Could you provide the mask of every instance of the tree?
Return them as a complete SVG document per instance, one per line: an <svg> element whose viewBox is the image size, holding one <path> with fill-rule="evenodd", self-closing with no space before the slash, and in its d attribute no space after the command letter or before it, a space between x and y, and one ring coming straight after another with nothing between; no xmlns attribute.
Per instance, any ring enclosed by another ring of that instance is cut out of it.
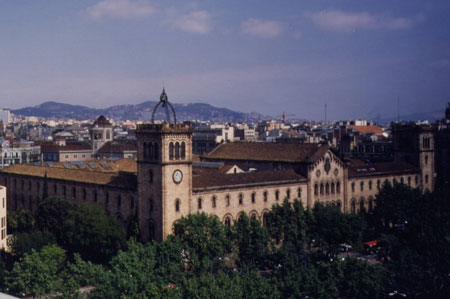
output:
<svg viewBox="0 0 450 299"><path fill-rule="evenodd" d="M47 231L33 230L29 232L24 232L15 234L11 239L9 245L11 250L14 254L16 259L22 258L25 253L31 254L32 250L39 251L45 246L51 244L55 244L56 242L54 235Z"/></svg>
<svg viewBox="0 0 450 299"><path fill-rule="evenodd" d="M52 292L60 288L61 283L58 279L58 273L63 267L65 259L65 251L56 245L45 246L40 252L33 250L31 254L25 254L23 260L15 263L13 268L6 278L6 287L14 294L21 296L37 296Z"/></svg>
<svg viewBox="0 0 450 299"><path fill-rule="evenodd" d="M79 253L83 259L89 260L96 263L106 263L123 247L126 241L126 234L124 228L115 217L108 216L102 208L96 205L89 203L82 203L69 210L67 217L64 221L63 228L64 233L62 243L67 250L74 253Z"/></svg>
<svg viewBox="0 0 450 299"><path fill-rule="evenodd" d="M253 268L254 267L262 268L269 253L269 244L271 240L267 231L257 219L249 219L245 213L242 213L239 218L232 227L232 237L238 249L238 264L242 267L244 266Z"/></svg>
<svg viewBox="0 0 450 299"><path fill-rule="evenodd" d="M44 199L39 205L36 211L35 216L36 224L40 230L46 230L54 234L60 244L64 238L65 231L64 230L64 222L68 217L71 210L75 208L71 203L64 199L56 196Z"/></svg>
<svg viewBox="0 0 450 299"><path fill-rule="evenodd" d="M204 213L200 213L196 214L190 214L174 222L174 235L180 239L185 249L186 258L191 269L198 271L208 271L213 263L218 263L219 258L223 259L224 255L231 251L232 245L229 239L227 238L225 226L221 223L217 216L211 216Z"/></svg>
<svg viewBox="0 0 450 299"><path fill-rule="evenodd" d="M7 223L7 227L8 233L12 234L15 233L26 232L32 230L34 225L34 218L32 214L28 211L27 211L22 208L20 208L15 211L8 211Z"/></svg>

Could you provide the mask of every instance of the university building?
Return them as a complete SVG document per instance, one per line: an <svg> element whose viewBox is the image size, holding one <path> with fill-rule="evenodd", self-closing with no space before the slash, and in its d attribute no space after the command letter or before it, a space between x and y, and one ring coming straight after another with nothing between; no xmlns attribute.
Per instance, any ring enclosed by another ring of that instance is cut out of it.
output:
<svg viewBox="0 0 450 299"><path fill-rule="evenodd" d="M125 226L133 219L138 220L143 240L163 240L171 233L174 221L190 213L204 212L218 216L226 225L231 225L243 211L252 217L264 221L264 214L270 210L273 204L280 203L286 198L290 200L300 199L305 207L311 207L317 202L338 206L344 212L355 213L373 208L376 194L384 182L401 182L410 186L432 191L434 187L434 145L433 134L427 127L399 128L394 131L394 142L395 158L394 162L367 163L357 160L344 160L326 144L234 142L222 144L208 154L195 161L192 152L192 126L176 123L176 115L163 90L158 106L166 109L167 119L165 123L151 123L139 125L136 130L137 144L137 159L108 160L67 162L56 163L50 166L28 165L14 165L0 172L0 184L7 186L8 207L13 210L21 206L33 211L45 196L57 195L75 202L89 201L103 206L110 215L116 215ZM408 147L402 145L407 139L411 142Z"/></svg>

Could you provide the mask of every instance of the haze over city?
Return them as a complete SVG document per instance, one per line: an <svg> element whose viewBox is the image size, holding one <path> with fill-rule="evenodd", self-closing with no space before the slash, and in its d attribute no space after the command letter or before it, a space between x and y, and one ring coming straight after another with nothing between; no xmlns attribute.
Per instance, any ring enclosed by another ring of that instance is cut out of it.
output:
<svg viewBox="0 0 450 299"><path fill-rule="evenodd" d="M1 66L0 93L2 105L13 109L54 101L103 108L120 104L135 104L148 100L157 100L164 84L172 103L202 102L239 111L276 115L285 111L307 119L323 119L323 106L328 104L328 119L341 119L391 117L397 115L397 99L400 99L399 111L403 115L441 111L450 98L450 19L450 3L446 1L208 1L134 1L130 0L78 1L3 1L0 13Z"/></svg>

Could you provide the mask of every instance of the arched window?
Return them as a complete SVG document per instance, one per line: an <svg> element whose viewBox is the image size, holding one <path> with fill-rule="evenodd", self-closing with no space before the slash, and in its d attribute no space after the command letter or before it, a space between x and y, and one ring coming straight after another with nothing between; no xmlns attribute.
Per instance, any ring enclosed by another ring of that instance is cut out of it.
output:
<svg viewBox="0 0 450 299"><path fill-rule="evenodd" d="M352 192L355 192L355 184L354 181L351 185Z"/></svg>
<svg viewBox="0 0 450 299"><path fill-rule="evenodd" d="M337 207L341 210L341 208L342 204L340 200L339 199L336 203Z"/></svg>
<svg viewBox="0 0 450 299"><path fill-rule="evenodd" d="M302 191L300 186L297 190L297 196L299 200L301 197L301 193Z"/></svg>
<svg viewBox="0 0 450 299"><path fill-rule="evenodd" d="M361 198L360 201L360 210L359 208L360 213L364 213L365 211L365 203L363 198Z"/></svg>
<svg viewBox="0 0 450 299"><path fill-rule="evenodd" d="M268 196L268 192L266 191L263 192L264 202L267 202Z"/></svg>
<svg viewBox="0 0 450 299"><path fill-rule="evenodd" d="M320 185L320 195L323 195L324 193L324 185L322 182Z"/></svg>
<svg viewBox="0 0 450 299"><path fill-rule="evenodd" d="M153 159L157 161L159 160L158 154L159 156L159 150L158 143L154 143L153 148Z"/></svg>
<svg viewBox="0 0 450 299"><path fill-rule="evenodd" d="M372 190L372 181L370 181L368 182L369 190Z"/></svg>
<svg viewBox="0 0 450 299"><path fill-rule="evenodd" d="M225 200L226 198L226 206L230 206L230 196L231 195L227 194Z"/></svg>
<svg viewBox="0 0 450 299"><path fill-rule="evenodd" d="M328 182L326 184L325 190L326 188L326 193L327 195L330 194L330 186Z"/></svg>
<svg viewBox="0 0 450 299"><path fill-rule="evenodd" d="M372 212L373 210L373 200L370 196L368 203L369 207L368 205L369 212Z"/></svg>
<svg viewBox="0 0 450 299"><path fill-rule="evenodd" d="M146 160L148 159L148 145L145 141L143 144L143 159Z"/></svg>
<svg viewBox="0 0 450 299"><path fill-rule="evenodd" d="M354 200L352 200L351 205L351 213L354 214L356 213L356 201Z"/></svg>
<svg viewBox="0 0 450 299"><path fill-rule="evenodd" d="M277 202L279 199L279 195L280 191L278 190L276 190L275 193L275 198Z"/></svg>
<svg viewBox="0 0 450 299"><path fill-rule="evenodd" d="M428 155L425 155L425 165L428 165Z"/></svg>
<svg viewBox="0 0 450 299"><path fill-rule="evenodd" d="M151 170L149 170L149 183L153 183L153 171Z"/></svg>
<svg viewBox="0 0 450 299"><path fill-rule="evenodd" d="M404 178L402 176L400 179L401 184L404 184Z"/></svg>
<svg viewBox="0 0 450 299"><path fill-rule="evenodd" d="M250 215L252 216L250 216L252 220L256 220L257 218L256 214L254 213L252 214Z"/></svg>
<svg viewBox="0 0 450 299"><path fill-rule="evenodd" d="M199 210L202 209L202 198L198 198L198 208Z"/></svg>
<svg viewBox="0 0 450 299"><path fill-rule="evenodd" d="M185 142L182 142L181 145L181 159L185 159L186 153L186 146Z"/></svg>
<svg viewBox="0 0 450 299"><path fill-rule="evenodd" d="M380 180L377 180L377 189L379 190L381 186L381 184Z"/></svg>
<svg viewBox="0 0 450 299"><path fill-rule="evenodd" d="M364 189L364 183L362 180L360 183L360 191L363 191Z"/></svg>
<svg viewBox="0 0 450 299"><path fill-rule="evenodd" d="M287 189L286 191L286 195L287 199L290 199L290 189Z"/></svg>
<svg viewBox="0 0 450 299"><path fill-rule="evenodd" d="M229 216L225 218L225 222L224 220L226 226L229 227L231 226L231 216L230 218Z"/></svg>
<svg viewBox="0 0 450 299"><path fill-rule="evenodd" d="M333 181L331 184L331 194L335 194L335 184Z"/></svg>
<svg viewBox="0 0 450 299"><path fill-rule="evenodd" d="M242 205L243 203L243 195L241 192L238 196L239 201L239 205Z"/></svg>
<svg viewBox="0 0 450 299"><path fill-rule="evenodd" d="M316 183L314 186L314 195L316 195L317 197L318 193L318 186Z"/></svg>
<svg viewBox="0 0 450 299"><path fill-rule="evenodd" d="M216 196L213 196L212 199L212 207L215 208L216 208Z"/></svg>
<svg viewBox="0 0 450 299"><path fill-rule="evenodd" d="M428 175L425 175L425 183L428 184Z"/></svg>
<svg viewBox="0 0 450 299"><path fill-rule="evenodd" d="M176 142L175 145L175 158L177 161L180 157L180 146L179 142Z"/></svg>
<svg viewBox="0 0 450 299"><path fill-rule="evenodd" d="M337 182L336 185L336 189L337 193L340 193L340 182Z"/></svg>
<svg viewBox="0 0 450 299"><path fill-rule="evenodd" d="M254 191L251 195L251 202L254 204L256 200L256 194Z"/></svg>
<svg viewBox="0 0 450 299"><path fill-rule="evenodd" d="M153 145L154 144L150 143L148 145L148 151L147 156L149 160L150 158L150 161L153 157Z"/></svg>
<svg viewBox="0 0 450 299"><path fill-rule="evenodd" d="M178 199L176 199L175 204L175 211L178 212L180 211L180 200Z"/></svg>
<svg viewBox="0 0 450 299"><path fill-rule="evenodd" d="M411 177L408 177L407 180L408 182L408 186L411 186Z"/></svg>
<svg viewBox="0 0 450 299"><path fill-rule="evenodd" d="M173 142L170 142L169 145L169 159L172 160L174 159L174 146Z"/></svg>

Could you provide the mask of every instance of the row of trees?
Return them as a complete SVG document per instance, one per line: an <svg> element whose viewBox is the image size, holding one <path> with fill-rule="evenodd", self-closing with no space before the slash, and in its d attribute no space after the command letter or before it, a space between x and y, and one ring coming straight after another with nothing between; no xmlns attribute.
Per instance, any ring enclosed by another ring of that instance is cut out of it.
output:
<svg viewBox="0 0 450 299"><path fill-rule="evenodd" d="M10 266L3 267L1 276L3 291L18 295L36 295L59 292L66 297L76 296L79 286L93 285L95 289L89 296L96 298L278 298L383 298L395 290L417 298L431 297L436 298L445 297L450 290L449 276L450 262L450 206L444 194L423 194L419 191L400 184L392 185L386 184L377 196L377 204L373 213L361 216L344 214L336 207L316 204L313 209L305 209L299 201L285 201L280 205L275 205L267 217L266 226L244 214L229 228L221 223L217 217L204 214L192 214L178 220L174 225L174 234L163 242L142 244L132 238L123 246L124 237L117 238L113 228L120 229L120 225L105 215L101 230L73 227L85 221L99 221L88 216L97 209L89 205L72 206L60 199L49 199L43 202L34 218L33 231L39 231L43 238L49 233L48 244L39 243L36 250L20 253L16 242L14 253L22 256ZM352 258L344 259L337 254L341 243L357 244L366 239L378 239L383 244L378 253L382 263L372 264ZM16 221L17 227L24 226L29 216L22 216L22 221ZM91 240L83 240L83 234ZM121 236L126 236L122 229Z"/></svg>

